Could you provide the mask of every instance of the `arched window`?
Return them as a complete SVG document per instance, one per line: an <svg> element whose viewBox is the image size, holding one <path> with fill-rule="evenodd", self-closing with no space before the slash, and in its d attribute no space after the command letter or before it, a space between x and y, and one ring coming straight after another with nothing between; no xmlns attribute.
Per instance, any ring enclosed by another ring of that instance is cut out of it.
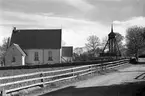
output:
<svg viewBox="0 0 145 96"><path fill-rule="evenodd" d="M53 60L52 57L52 51L48 51L48 61L52 61Z"/></svg>

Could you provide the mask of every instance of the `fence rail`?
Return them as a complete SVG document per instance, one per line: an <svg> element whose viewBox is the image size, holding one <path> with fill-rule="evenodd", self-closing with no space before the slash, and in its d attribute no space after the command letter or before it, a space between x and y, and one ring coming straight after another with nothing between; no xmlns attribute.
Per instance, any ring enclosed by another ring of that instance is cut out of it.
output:
<svg viewBox="0 0 145 96"><path fill-rule="evenodd" d="M98 71L107 69L117 67L115 66L119 66L128 62L130 60L126 59L122 59L124 60L112 61L114 62L108 62L97 64L93 64L81 66L69 68L61 70L48 71L42 72L33 73L20 75L13 76L1 77L0 80L0 88L1 94L2 96L6 96L6 94L16 91L18 91L22 89L28 88L36 86L45 86L43 85L48 84L61 81L63 80L67 80L68 79L73 78L84 75L92 73Z"/></svg>

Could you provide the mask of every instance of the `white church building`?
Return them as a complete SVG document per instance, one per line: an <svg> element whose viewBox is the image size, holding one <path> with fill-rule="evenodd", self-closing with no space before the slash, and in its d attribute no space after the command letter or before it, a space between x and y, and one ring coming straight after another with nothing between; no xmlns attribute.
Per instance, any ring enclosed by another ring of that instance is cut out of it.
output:
<svg viewBox="0 0 145 96"><path fill-rule="evenodd" d="M15 28L14 27L12 34L11 39L9 43L9 47L7 50L5 57L5 66L18 66L25 65L48 64L61 63L62 56L61 43L62 40L61 39L62 29L25 29L27 30L21 29L23 30L18 30ZM70 61L70 56L69 59Z"/></svg>

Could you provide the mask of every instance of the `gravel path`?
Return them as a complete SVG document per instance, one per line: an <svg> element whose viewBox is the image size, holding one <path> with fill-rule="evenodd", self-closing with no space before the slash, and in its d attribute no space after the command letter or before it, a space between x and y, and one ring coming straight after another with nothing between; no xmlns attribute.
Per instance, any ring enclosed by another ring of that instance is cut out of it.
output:
<svg viewBox="0 0 145 96"><path fill-rule="evenodd" d="M118 71L99 76L96 76L90 79L79 82L76 83L71 85L66 88L57 91L51 92L40 96L145 96L145 80L144 75L145 76L143 73L145 73L145 65L133 65L127 68L121 69L118 70ZM141 78L135 78L139 76L141 76ZM144 76L141 75L142 73Z"/></svg>

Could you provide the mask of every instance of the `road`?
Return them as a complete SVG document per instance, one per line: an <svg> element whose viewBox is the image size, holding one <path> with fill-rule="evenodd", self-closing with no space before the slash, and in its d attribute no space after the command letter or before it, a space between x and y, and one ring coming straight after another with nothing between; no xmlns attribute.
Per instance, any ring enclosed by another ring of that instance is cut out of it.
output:
<svg viewBox="0 0 145 96"><path fill-rule="evenodd" d="M47 93L40 96L145 96L145 65L133 65L129 67L124 69L121 69L114 73L109 73L105 75L99 76L94 77L90 79L72 84L73 85L66 88L53 92Z"/></svg>

